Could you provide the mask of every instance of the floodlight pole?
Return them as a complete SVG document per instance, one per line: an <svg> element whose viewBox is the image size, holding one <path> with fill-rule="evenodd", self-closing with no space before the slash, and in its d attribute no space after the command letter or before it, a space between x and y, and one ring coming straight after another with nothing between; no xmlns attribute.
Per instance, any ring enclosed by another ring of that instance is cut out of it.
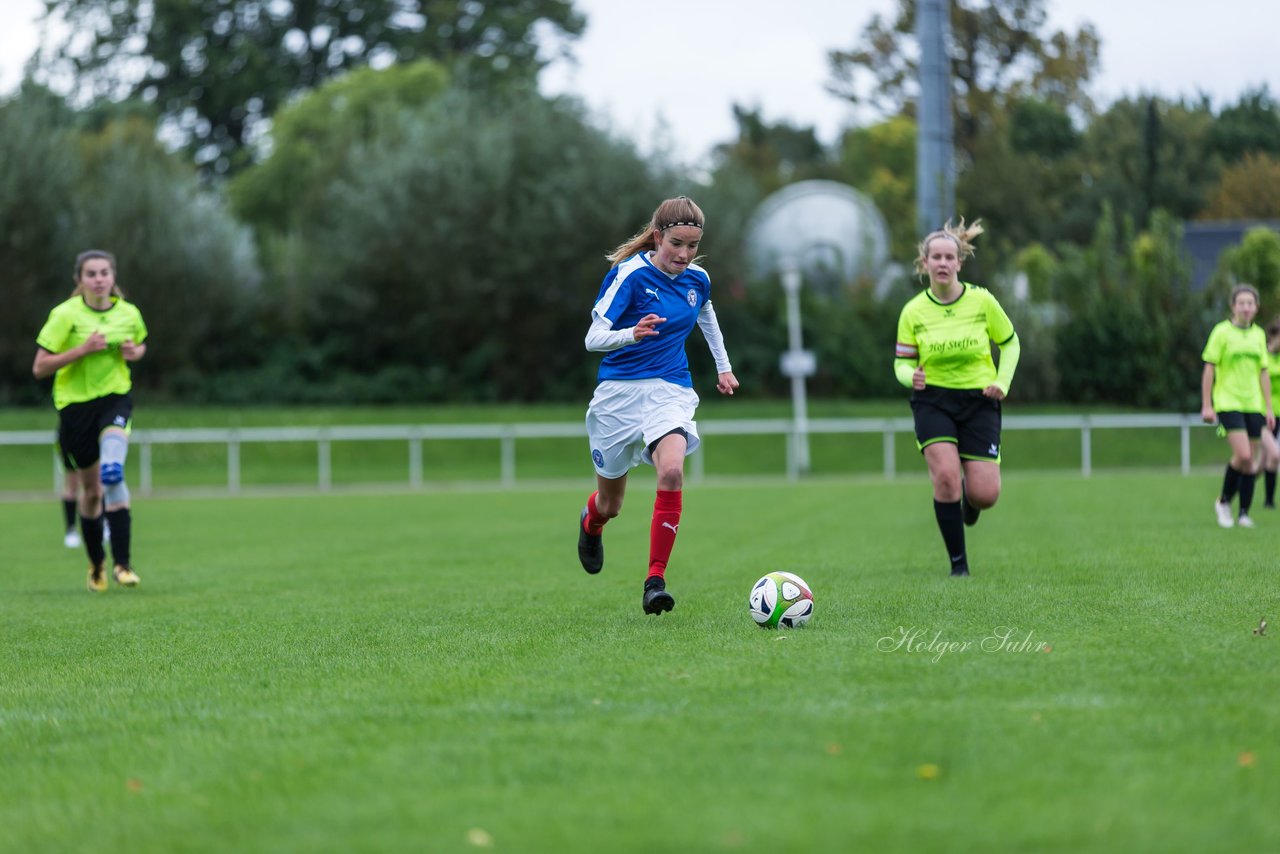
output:
<svg viewBox="0 0 1280 854"><path fill-rule="evenodd" d="M917 155L917 226L920 234L926 234L940 227L955 211L955 180L953 126L951 94L952 78L949 49L950 35L950 2L946 0L918 0L915 25L920 56Z"/></svg>
<svg viewBox="0 0 1280 854"><path fill-rule="evenodd" d="M793 410L792 452L789 457L788 476L794 480L801 474L809 471L810 465L805 377L812 374L815 369L814 353L803 349L800 308L801 273L795 262L788 262L781 271L781 279L786 301L789 349L782 355L781 364L783 373L791 378Z"/></svg>

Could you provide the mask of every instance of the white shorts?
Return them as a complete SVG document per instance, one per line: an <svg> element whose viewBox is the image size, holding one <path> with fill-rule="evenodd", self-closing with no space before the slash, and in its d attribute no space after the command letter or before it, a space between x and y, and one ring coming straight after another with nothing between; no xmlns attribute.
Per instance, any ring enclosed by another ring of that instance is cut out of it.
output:
<svg viewBox="0 0 1280 854"><path fill-rule="evenodd" d="M609 479L620 478L639 463L653 464L647 446L677 428L682 428L687 434L686 456L693 453L701 443L693 416L700 400L695 390L658 379L603 381L597 387L586 414L586 425L593 463L598 474Z"/></svg>

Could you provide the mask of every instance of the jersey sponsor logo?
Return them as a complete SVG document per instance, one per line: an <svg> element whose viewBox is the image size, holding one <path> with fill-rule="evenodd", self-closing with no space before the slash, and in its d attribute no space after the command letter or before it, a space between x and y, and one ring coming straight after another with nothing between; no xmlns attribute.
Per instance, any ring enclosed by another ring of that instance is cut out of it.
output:
<svg viewBox="0 0 1280 854"><path fill-rule="evenodd" d="M906 358L904 359L918 358L919 351L916 346L899 342L896 346L895 352L896 358Z"/></svg>
<svg viewBox="0 0 1280 854"><path fill-rule="evenodd" d="M979 347L982 343L980 339L974 336L967 336L965 337L927 344L926 347L930 352L947 352L951 351L971 349Z"/></svg>
<svg viewBox="0 0 1280 854"><path fill-rule="evenodd" d="M697 305L697 292L693 289L689 289L686 296L688 303L691 307Z"/></svg>

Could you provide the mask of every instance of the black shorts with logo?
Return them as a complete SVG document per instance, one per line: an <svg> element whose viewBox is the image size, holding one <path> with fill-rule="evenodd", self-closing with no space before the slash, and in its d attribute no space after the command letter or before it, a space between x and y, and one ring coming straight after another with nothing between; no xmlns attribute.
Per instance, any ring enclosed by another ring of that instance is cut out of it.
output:
<svg viewBox="0 0 1280 854"><path fill-rule="evenodd" d="M132 399L130 394L112 394L89 401L69 404L59 412L58 440L64 464L69 471L89 468L99 460L99 441L102 433L109 427L117 427L127 431L131 428Z"/></svg>
<svg viewBox="0 0 1280 854"><path fill-rule="evenodd" d="M1250 439L1260 439L1266 420L1262 413L1233 411L1217 412L1219 423L1224 432L1245 431Z"/></svg>
<svg viewBox="0 0 1280 854"><path fill-rule="evenodd" d="M921 451L928 445L938 442L956 443L960 458L1000 462L1001 403L983 395L981 389L952 389L936 387L927 387L922 390L913 392L911 401L918 447Z"/></svg>

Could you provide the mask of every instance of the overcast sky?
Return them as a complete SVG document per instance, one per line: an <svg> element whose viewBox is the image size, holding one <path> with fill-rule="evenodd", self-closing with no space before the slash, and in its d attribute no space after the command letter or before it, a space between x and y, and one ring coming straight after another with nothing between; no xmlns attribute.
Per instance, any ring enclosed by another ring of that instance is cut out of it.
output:
<svg viewBox="0 0 1280 854"><path fill-rule="evenodd" d="M586 34L572 46L578 64L555 63L542 74L544 92L579 94L602 123L637 142L643 152L659 151L674 161L698 163L712 146L733 137L732 104L761 109L765 119L815 127L824 143L833 141L840 129L857 120L844 102L826 93L828 50L853 46L873 14L890 15L896 0L651 0L629 4L616 0L575 0L575 6L589 18ZM1075 30L1085 21L1093 23L1102 41L1101 68L1091 92L1102 106L1121 96L1143 93L1189 97L1203 91L1218 105L1235 101L1244 91L1267 83L1273 96L1280 97L1280 29L1276 0L1142 0L1047 0L1051 27ZM41 0L0 0L5 14L0 33L0 94L13 90L38 39L33 22Z"/></svg>

